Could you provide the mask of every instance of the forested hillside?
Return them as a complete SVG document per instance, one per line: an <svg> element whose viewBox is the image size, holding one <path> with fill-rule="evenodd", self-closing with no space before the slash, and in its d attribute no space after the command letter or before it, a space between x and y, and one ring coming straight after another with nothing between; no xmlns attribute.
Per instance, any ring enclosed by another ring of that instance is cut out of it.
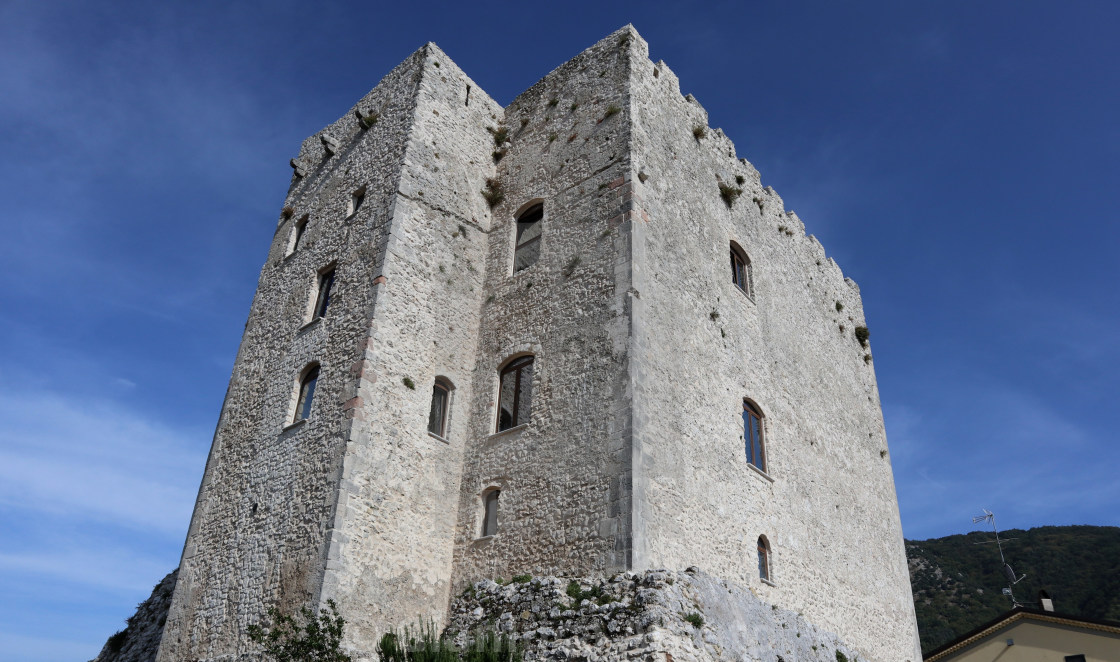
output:
<svg viewBox="0 0 1120 662"><path fill-rule="evenodd" d="M1015 571L1027 577L1014 586L1015 596L1022 603L1034 606L1040 589L1045 589L1053 600L1056 612L1088 617L1120 621L1120 528L1092 526L1050 526L1001 532L1001 539L1014 539L1004 545L1004 553ZM923 654L992 619L1011 608L1010 600L1001 593L1007 582L1002 572L999 554L995 544L976 544L995 540L991 531L971 533L921 541L907 541L906 546Z"/></svg>

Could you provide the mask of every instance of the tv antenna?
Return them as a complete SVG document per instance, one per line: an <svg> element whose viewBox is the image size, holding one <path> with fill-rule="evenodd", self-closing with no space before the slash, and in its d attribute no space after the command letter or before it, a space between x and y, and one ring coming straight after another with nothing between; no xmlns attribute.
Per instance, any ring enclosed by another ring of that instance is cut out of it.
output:
<svg viewBox="0 0 1120 662"><path fill-rule="evenodd" d="M976 524L987 521L991 524L995 536L995 540L1000 554L1003 572L1008 581L1008 586L1002 589L1002 593L1010 598L1012 603L1013 608L1024 606L1016 600L1013 591L1013 586L1023 580L1027 576L1024 574L1017 577L1015 572L1007 562L1002 549L1002 542L1013 540L1015 538L1001 539L995 521L995 514L986 509L983 509L984 515L976 516L972 518L973 523ZM989 544L993 541L986 541L973 544Z"/></svg>

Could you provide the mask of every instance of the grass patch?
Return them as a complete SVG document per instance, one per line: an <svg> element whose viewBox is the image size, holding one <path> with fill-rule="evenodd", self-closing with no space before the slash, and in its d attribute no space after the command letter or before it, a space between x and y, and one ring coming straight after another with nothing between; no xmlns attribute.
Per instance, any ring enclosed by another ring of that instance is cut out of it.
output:
<svg viewBox="0 0 1120 662"><path fill-rule="evenodd" d="M707 128L702 125L697 125L692 128L692 133L695 139L698 141L706 137L707 133Z"/></svg>
<svg viewBox="0 0 1120 662"><path fill-rule="evenodd" d="M866 347L869 339L869 329L865 326L857 326L854 331L855 337L862 347Z"/></svg>
<svg viewBox="0 0 1120 662"><path fill-rule="evenodd" d="M604 115L603 120L609 119L611 117L621 112L621 108L614 104L610 104L607 108Z"/></svg>
<svg viewBox="0 0 1120 662"><path fill-rule="evenodd" d="M696 612L692 612L684 616L683 619L697 628L701 628L704 624L704 620L703 616Z"/></svg>
<svg viewBox="0 0 1120 662"><path fill-rule="evenodd" d="M551 132L548 136L548 142L551 143L558 139L558 133L556 132Z"/></svg>
<svg viewBox="0 0 1120 662"><path fill-rule="evenodd" d="M411 378L406 376L402 378L402 382L405 386L411 390L415 390L416 387L414 382Z"/></svg>
<svg viewBox="0 0 1120 662"><path fill-rule="evenodd" d="M367 130L373 127L379 120L379 113L372 113L370 114L359 117L359 124L363 130Z"/></svg>

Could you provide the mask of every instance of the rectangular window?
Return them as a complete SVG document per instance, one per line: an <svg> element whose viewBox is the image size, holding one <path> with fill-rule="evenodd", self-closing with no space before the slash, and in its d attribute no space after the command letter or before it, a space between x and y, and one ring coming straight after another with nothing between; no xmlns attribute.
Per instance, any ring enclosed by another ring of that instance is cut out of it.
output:
<svg viewBox="0 0 1120 662"><path fill-rule="evenodd" d="M498 508L500 491L496 489L485 493L484 498L484 516L482 532L482 536L492 536L497 533L498 517Z"/></svg>
<svg viewBox="0 0 1120 662"><path fill-rule="evenodd" d="M309 418L320 370L318 366L314 366L309 369L301 380L299 394L294 421L297 422Z"/></svg>
<svg viewBox="0 0 1120 662"><path fill-rule="evenodd" d="M314 309L313 320L324 317L327 311L331 298L331 292L333 285L335 275L335 271L333 268L321 274L320 273L318 292Z"/></svg>
<svg viewBox="0 0 1120 662"><path fill-rule="evenodd" d="M499 399L497 431L500 432L522 424L529 423L531 412L533 364L532 356L515 360L500 373Z"/></svg>
<svg viewBox="0 0 1120 662"><path fill-rule="evenodd" d="M438 381L434 384L428 428L428 431L442 438L445 437L446 422L449 400L449 390L445 384Z"/></svg>
<svg viewBox="0 0 1120 662"><path fill-rule="evenodd" d="M749 404L744 401L743 406L744 438L746 455L749 463L764 471L765 465L763 451L763 434L760 414Z"/></svg>
<svg viewBox="0 0 1120 662"><path fill-rule="evenodd" d="M353 216L359 209L364 201L366 190L364 186L353 193L349 202L347 213L347 216Z"/></svg>
<svg viewBox="0 0 1120 662"><path fill-rule="evenodd" d="M538 260L540 252L541 226L541 221L543 217L543 205L537 205L523 214L517 221L514 261L514 273L531 266Z"/></svg>

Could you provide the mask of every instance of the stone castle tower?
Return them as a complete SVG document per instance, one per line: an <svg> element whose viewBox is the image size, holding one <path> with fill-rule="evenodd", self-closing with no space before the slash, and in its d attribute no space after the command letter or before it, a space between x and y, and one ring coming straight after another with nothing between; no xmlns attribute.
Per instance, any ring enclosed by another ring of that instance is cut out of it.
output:
<svg viewBox="0 0 1120 662"><path fill-rule="evenodd" d="M874 661L918 660L916 626L885 432L857 286L837 266L721 131L707 128L707 114L663 63L649 61L647 43L628 25L555 70L503 109L432 43L402 62L340 119L304 141L248 319L202 482L159 655L160 661L233 659L247 650L243 632L272 604L285 610L334 598L342 608L352 646L369 652L385 627L445 616L449 598L474 580L520 574L607 574L629 569L702 567L839 635Z"/></svg>

